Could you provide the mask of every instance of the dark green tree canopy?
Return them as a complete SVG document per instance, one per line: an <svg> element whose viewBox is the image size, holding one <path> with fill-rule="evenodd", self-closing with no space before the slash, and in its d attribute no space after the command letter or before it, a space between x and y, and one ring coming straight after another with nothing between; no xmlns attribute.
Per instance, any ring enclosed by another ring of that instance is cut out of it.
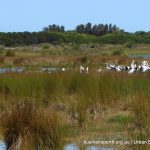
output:
<svg viewBox="0 0 150 150"><path fill-rule="evenodd" d="M43 28L43 30L39 32L27 32L29 31L21 32L7 32L9 33L0 32L0 45L9 46L27 45L45 43L55 43L53 44L60 43L75 43L79 44L84 43L92 43L90 42L97 43L117 44L130 43L140 43L149 44L150 42L150 32L138 31L134 33L130 33L126 32L125 33L123 29L119 29L116 25L108 24L96 24L92 25L90 22L86 24L81 24L77 26L76 25L76 29L68 31L65 31L65 27L54 24Z"/></svg>
<svg viewBox="0 0 150 150"><path fill-rule="evenodd" d="M109 24L102 24L92 25L92 23L88 22L90 23L84 24L86 25L81 24L77 26L76 27L76 32L80 33L91 34L96 36L100 36L105 34L110 33L121 30L115 25Z"/></svg>

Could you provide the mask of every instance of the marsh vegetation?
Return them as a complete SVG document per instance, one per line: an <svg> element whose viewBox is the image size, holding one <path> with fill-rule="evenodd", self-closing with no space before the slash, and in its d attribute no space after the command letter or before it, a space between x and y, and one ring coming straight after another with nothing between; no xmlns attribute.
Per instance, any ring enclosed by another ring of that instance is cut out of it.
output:
<svg viewBox="0 0 150 150"><path fill-rule="evenodd" d="M139 44L130 41L118 42L115 45L110 39L121 38L121 33L106 34L101 37L95 37L92 35L65 33L43 33L55 36L58 43L41 43L33 45L20 45L12 47L4 47L5 44L0 46L0 67L8 70L22 67L26 70L22 73L6 73L0 74L0 134L1 140L5 141L8 148L14 150L18 149L25 150L35 149L46 150L62 150L67 143L74 143L83 150L87 147L83 143L84 140L126 140L124 139L146 140L150 138L150 121L149 117L150 107L150 72L143 73L137 72L131 75L126 72L122 72L106 71L106 62L121 65L128 65L133 61L132 55L147 55L150 51L150 46L147 44ZM114 147L120 150L122 149L149 150L148 145L108 145L108 147ZM65 72L60 72L48 74L40 72L40 69L45 67L54 68L64 68L69 69ZM89 74L79 74L79 65L89 66ZM57 36L66 36L65 40L70 39L66 43L62 41L58 42ZM143 59L142 57L134 58L136 64L140 64ZM102 72L98 73L96 70L101 68ZM105 42L99 42L99 39L107 41ZM91 39L98 40L97 42L93 42ZM76 38L73 41L70 37ZM150 36L146 34L143 36ZM132 35L125 35L129 37ZM148 58L145 59L149 62ZM123 33L124 35L128 33Z"/></svg>
<svg viewBox="0 0 150 150"><path fill-rule="evenodd" d="M86 75L87 74L82 75L77 72L69 73L46 74L38 73L27 73L21 74L9 73L0 75L0 121L1 137L6 142L8 147L12 149L15 149L19 147L22 149L35 149L38 147L42 149L58 149L58 146L68 142L76 143L82 145L84 140L108 139L112 138L113 139L148 139L150 131L149 130L150 122L149 118L150 106L150 79L149 81L150 75L149 73L129 75L125 73L107 72L100 74L93 73ZM137 148L141 148L139 144Z"/></svg>

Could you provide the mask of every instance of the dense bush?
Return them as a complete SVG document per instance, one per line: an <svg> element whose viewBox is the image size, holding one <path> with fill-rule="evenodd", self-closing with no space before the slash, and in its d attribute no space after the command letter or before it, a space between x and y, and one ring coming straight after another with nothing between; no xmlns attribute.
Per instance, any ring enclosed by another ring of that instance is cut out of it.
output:
<svg viewBox="0 0 150 150"><path fill-rule="evenodd" d="M120 49L116 49L118 50L114 50L112 53L112 55L122 55L123 53L124 52Z"/></svg>
<svg viewBox="0 0 150 150"><path fill-rule="evenodd" d="M8 50L5 55L6 56L10 56L11 57L15 55L15 52L11 50Z"/></svg>

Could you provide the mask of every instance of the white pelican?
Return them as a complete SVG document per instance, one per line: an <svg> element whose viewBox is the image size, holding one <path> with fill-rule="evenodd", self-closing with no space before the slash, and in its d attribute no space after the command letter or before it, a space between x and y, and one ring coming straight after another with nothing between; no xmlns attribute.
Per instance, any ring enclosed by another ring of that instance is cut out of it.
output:
<svg viewBox="0 0 150 150"><path fill-rule="evenodd" d="M136 67L136 64L134 64L134 59L131 64L131 68L128 73L130 74L134 72Z"/></svg>
<svg viewBox="0 0 150 150"><path fill-rule="evenodd" d="M86 70L85 69L81 64L80 69L80 73L82 73Z"/></svg>

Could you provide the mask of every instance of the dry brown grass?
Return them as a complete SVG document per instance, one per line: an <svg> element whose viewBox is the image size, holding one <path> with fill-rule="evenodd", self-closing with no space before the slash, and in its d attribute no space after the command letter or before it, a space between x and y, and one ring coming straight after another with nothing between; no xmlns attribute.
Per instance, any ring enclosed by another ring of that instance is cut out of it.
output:
<svg viewBox="0 0 150 150"><path fill-rule="evenodd" d="M39 108L39 107L31 102L22 102L24 103L19 103L15 104L9 108L10 109L2 113L1 118L1 125L3 129L3 134L4 140L7 144L7 149L15 150L18 149L35 149L38 147L37 146L43 149L56 149L57 146L60 145L61 138L60 121L57 116L56 113L47 111L44 109Z"/></svg>
<svg viewBox="0 0 150 150"><path fill-rule="evenodd" d="M59 145L59 135L61 127L66 123L65 131L67 134L65 138L71 137L72 142L73 141L79 140L80 136L89 138L94 136L107 137L112 136L116 139L117 135L126 136L131 136L134 132L134 137L141 137L139 136L147 137L146 131L149 126L149 94L150 90L149 86L150 82L149 78L150 74L148 73L128 75L127 73L105 72L102 74L80 74L76 72L65 72L67 73L49 74L36 73L22 74L6 74L0 75L0 99L4 98L4 102L0 101L2 129L4 137L4 140L8 141L9 145L19 145L28 148L26 149L34 148L38 145L43 148L43 145L51 146L53 147L58 141ZM126 131L129 123L135 127L128 131L131 134L127 135ZM63 124L59 124L59 117L55 112L60 113L63 118ZM30 98L31 102L24 103L25 98ZM4 95L7 95L7 101L5 101ZM135 95L136 92L140 94ZM43 140L47 139L47 141Z"/></svg>

